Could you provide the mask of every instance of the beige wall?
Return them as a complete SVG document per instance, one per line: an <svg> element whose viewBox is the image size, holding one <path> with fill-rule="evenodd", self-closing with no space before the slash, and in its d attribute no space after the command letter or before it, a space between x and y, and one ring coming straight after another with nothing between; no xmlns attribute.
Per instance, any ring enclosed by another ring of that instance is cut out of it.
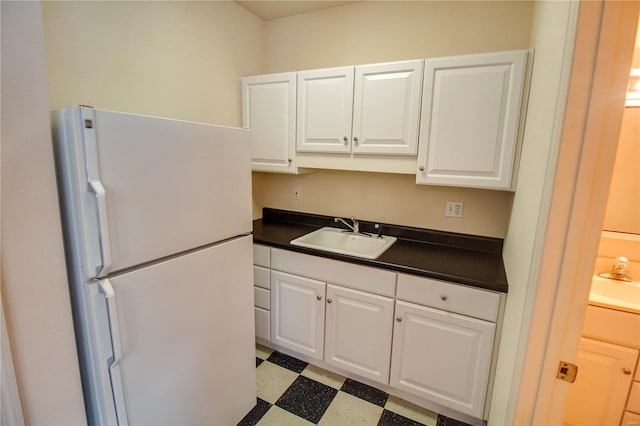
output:
<svg viewBox="0 0 640 426"><path fill-rule="evenodd" d="M628 107L624 110L611 185L603 227L604 230L640 234L640 108L634 107Z"/></svg>
<svg viewBox="0 0 640 426"><path fill-rule="evenodd" d="M269 21L265 25L265 72L277 72L345 65L349 65L490 51L528 48L531 24L532 4L528 2L427 2L383 1L379 2L358 2L313 13ZM431 186L415 186L415 176L384 175L352 172L338 173L319 171L309 176L276 176L264 173L254 173L254 216L259 217L262 206L333 215L340 215L434 229L498 237L505 237L513 194L506 192L456 189ZM444 218L445 200L465 202L463 219ZM293 201L291 195L294 184L302 189L303 200Z"/></svg>
<svg viewBox="0 0 640 426"><path fill-rule="evenodd" d="M44 55L44 43L39 2L14 2L2 1L0 5L2 22L1 47L2 60L1 85L2 100L1 138L2 142L1 179L2 203L1 207L2 301L6 317L16 373L26 424L41 425L79 425L86 422L84 412L66 277L50 132L49 111Z"/></svg>
<svg viewBox="0 0 640 426"><path fill-rule="evenodd" d="M263 21L233 2L227 1L214 2L110 1L51 1L43 3L47 61L51 108L56 109L75 104L87 104L99 108L234 126L241 126L240 76L262 72L262 41Z"/></svg>

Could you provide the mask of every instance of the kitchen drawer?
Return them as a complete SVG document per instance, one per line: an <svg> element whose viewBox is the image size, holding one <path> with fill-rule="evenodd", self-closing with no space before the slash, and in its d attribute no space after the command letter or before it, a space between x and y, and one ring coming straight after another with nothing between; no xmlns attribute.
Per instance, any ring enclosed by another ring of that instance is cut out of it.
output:
<svg viewBox="0 0 640 426"><path fill-rule="evenodd" d="M270 268L270 248L266 246L258 245L254 244L253 249L254 265Z"/></svg>
<svg viewBox="0 0 640 426"><path fill-rule="evenodd" d="M640 425L640 414L638 414L632 413L627 411L626 413L625 411L621 424L621 426L636 426Z"/></svg>
<svg viewBox="0 0 640 426"><path fill-rule="evenodd" d="M393 297L395 293L396 273L391 271L368 267L289 251L272 248L271 253L272 269L350 288L389 297Z"/></svg>
<svg viewBox="0 0 640 426"><path fill-rule="evenodd" d="M627 404L627 410L635 413L640 414L640 382L632 382L631 390Z"/></svg>
<svg viewBox="0 0 640 426"><path fill-rule="evenodd" d="M499 293L474 288L437 280L402 274L398 274L397 299L442 310L494 322L496 322L499 309L500 297Z"/></svg>
<svg viewBox="0 0 640 426"><path fill-rule="evenodd" d="M253 266L254 278L254 285L266 289L270 289L270 269L259 266Z"/></svg>
<svg viewBox="0 0 640 426"><path fill-rule="evenodd" d="M585 316L583 327L582 335L593 339L633 348L640 348L640 315L615 310L596 306L588 305Z"/></svg>
<svg viewBox="0 0 640 426"><path fill-rule="evenodd" d="M259 287L254 287L254 305L263 309L270 310L270 291Z"/></svg>
<svg viewBox="0 0 640 426"><path fill-rule="evenodd" d="M265 340L270 341L270 311L261 308L255 307L255 333L256 337L261 338Z"/></svg>

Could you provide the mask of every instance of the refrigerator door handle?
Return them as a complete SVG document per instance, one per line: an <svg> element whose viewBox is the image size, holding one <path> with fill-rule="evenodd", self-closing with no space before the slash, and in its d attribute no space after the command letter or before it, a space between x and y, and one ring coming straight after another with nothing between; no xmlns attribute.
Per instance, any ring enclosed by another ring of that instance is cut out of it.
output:
<svg viewBox="0 0 640 426"><path fill-rule="evenodd" d="M106 300L113 355L108 361L109 370L118 421L118 426L124 426L128 425L123 387L118 364L123 356L120 330L116 296L114 288L109 279L98 280L98 285L100 290L104 295Z"/></svg>
<svg viewBox="0 0 640 426"><path fill-rule="evenodd" d="M85 146L85 158L87 178L90 191L94 193L96 198L99 238L99 243L101 255L102 265L96 268L96 276L99 278L105 277L109 272L112 264L110 235L108 225L107 195L104 187L101 182L100 177L98 153L95 124L94 112L93 108L87 107L81 107L81 115L83 126L83 138Z"/></svg>
<svg viewBox="0 0 640 426"><path fill-rule="evenodd" d="M102 264L96 271L98 278L102 278L108 274L110 270L112 261L111 257L110 242L107 214L107 205L106 192L101 182L99 181L89 181L89 185L96 198L99 233L99 242L101 254Z"/></svg>

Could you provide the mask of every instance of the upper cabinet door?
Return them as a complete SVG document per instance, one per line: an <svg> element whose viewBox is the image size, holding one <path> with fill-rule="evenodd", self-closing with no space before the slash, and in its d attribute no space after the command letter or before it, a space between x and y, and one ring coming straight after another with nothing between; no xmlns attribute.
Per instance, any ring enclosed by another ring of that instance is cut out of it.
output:
<svg viewBox="0 0 640 426"><path fill-rule="evenodd" d="M353 96L354 67L335 68L305 71L298 74L297 148L298 152L314 152L347 153L351 152L351 127Z"/></svg>
<svg viewBox="0 0 640 426"><path fill-rule="evenodd" d="M257 171L264 171L288 173L296 173L295 154L296 104L296 73L282 73L242 78L243 118L243 127L251 128L252 150L252 170Z"/></svg>
<svg viewBox="0 0 640 426"><path fill-rule="evenodd" d="M359 66L355 68L353 128L353 154L388 154L415 155L417 151L420 109L421 86L423 67L423 60L410 61Z"/></svg>
<svg viewBox="0 0 640 426"><path fill-rule="evenodd" d="M513 169L517 147L528 51L513 51L428 59L425 63L425 71L420 134L420 144L417 166L417 183L460 186L507 190L511 189Z"/></svg>

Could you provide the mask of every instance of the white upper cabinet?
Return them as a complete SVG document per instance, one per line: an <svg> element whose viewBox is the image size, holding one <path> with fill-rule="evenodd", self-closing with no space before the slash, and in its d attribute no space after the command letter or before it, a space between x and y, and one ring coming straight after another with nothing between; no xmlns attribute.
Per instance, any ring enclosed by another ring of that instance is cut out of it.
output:
<svg viewBox="0 0 640 426"><path fill-rule="evenodd" d="M417 151L423 64L422 60L304 71L298 73L297 152L313 152L394 155L415 155Z"/></svg>
<svg viewBox="0 0 640 426"><path fill-rule="evenodd" d="M353 127L353 152L360 154L396 154L413 155L417 152L423 65L423 60L359 66L355 68Z"/></svg>
<svg viewBox="0 0 640 426"><path fill-rule="evenodd" d="M251 129L252 149L252 170L287 173L296 173L295 152L296 110L296 73L280 73L242 78L243 127Z"/></svg>
<svg viewBox="0 0 640 426"><path fill-rule="evenodd" d="M425 66L420 132L420 141L417 165L417 183L505 190L512 190L512 177L516 156L526 72L528 51L523 50L427 59Z"/></svg>
<svg viewBox="0 0 640 426"><path fill-rule="evenodd" d="M351 128L353 100L354 67L343 67L299 72L298 75L297 150L301 152L316 152L347 153L351 152Z"/></svg>

